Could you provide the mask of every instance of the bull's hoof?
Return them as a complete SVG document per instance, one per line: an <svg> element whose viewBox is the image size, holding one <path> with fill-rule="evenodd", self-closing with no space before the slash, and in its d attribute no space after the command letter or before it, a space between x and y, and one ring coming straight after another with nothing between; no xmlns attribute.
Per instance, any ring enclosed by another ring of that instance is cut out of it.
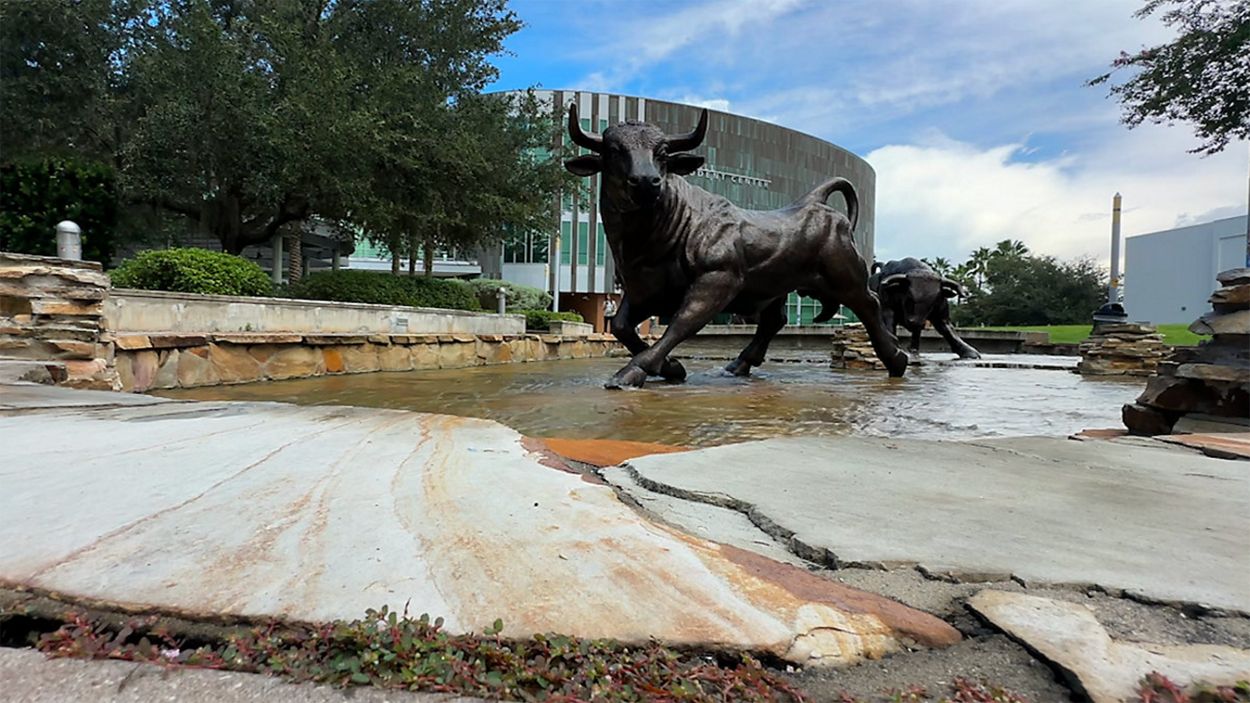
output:
<svg viewBox="0 0 1250 703"><path fill-rule="evenodd" d="M970 348L959 353L959 357L962 359L973 360L982 358L981 354L975 349Z"/></svg>
<svg viewBox="0 0 1250 703"><path fill-rule="evenodd" d="M685 381L687 377L687 373L683 365L678 361L670 357L665 359L659 374L665 381L672 383L680 383Z"/></svg>
<svg viewBox="0 0 1250 703"><path fill-rule="evenodd" d="M751 364L738 358L728 364L724 367L724 371L734 376L742 377L746 377L750 376L751 368Z"/></svg>
<svg viewBox="0 0 1250 703"><path fill-rule="evenodd" d="M899 378L903 377L909 363L909 358L907 354L898 349L892 359L882 359L887 369L889 377L894 378Z"/></svg>
<svg viewBox="0 0 1250 703"><path fill-rule="evenodd" d="M647 373L639 367L631 363L616 373L609 381L605 383L605 388L610 389L639 388L643 386L647 377Z"/></svg>

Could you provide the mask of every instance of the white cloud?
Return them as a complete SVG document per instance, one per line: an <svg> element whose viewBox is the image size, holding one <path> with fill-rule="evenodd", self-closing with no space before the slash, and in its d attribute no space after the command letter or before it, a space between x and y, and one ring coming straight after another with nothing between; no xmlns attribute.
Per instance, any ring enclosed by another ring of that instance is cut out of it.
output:
<svg viewBox="0 0 1250 703"><path fill-rule="evenodd" d="M706 108L723 112L731 112L731 104L728 99L720 98L709 98L701 97L690 94L686 94L676 99L676 102Z"/></svg>
<svg viewBox="0 0 1250 703"><path fill-rule="evenodd" d="M1185 153L1192 140L1184 128L1145 127L1120 133L1099 148L1088 153L1035 162L1017 160L1025 147L1017 143L984 148L944 139L915 144L883 146L866 156L877 172L876 209L876 256L882 260L907 256L942 256L962 262L971 250L1005 239L1022 239L1034 252L1066 258L1089 255L1105 263L1109 260L1111 197L1119 190L1124 198L1122 231L1125 236L1165 229L1184 223L1246 212L1248 151L1246 143L1232 145L1221 154L1205 158Z"/></svg>

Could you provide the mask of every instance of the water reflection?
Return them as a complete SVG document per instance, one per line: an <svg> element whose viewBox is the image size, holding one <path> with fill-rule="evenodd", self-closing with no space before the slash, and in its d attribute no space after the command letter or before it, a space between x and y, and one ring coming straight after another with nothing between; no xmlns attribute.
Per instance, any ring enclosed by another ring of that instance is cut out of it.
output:
<svg viewBox="0 0 1250 703"><path fill-rule="evenodd" d="M1119 407L1139 394L1142 383L1088 379L1063 371L939 365L912 367L904 380L890 380L880 373L837 371L818 364L770 364L749 379L726 376L720 372L721 361L686 361L690 376L685 384L652 383L640 391L607 392L600 386L622 363L616 359L595 359L444 370L340 376L167 392L168 397L231 400L268 400L317 405L337 404L406 409L495 419L527 435L638 440L692 446L708 446L776 436L858 434L903 437L944 438L1032 434L1063 435L1086 428L1120 426Z"/></svg>

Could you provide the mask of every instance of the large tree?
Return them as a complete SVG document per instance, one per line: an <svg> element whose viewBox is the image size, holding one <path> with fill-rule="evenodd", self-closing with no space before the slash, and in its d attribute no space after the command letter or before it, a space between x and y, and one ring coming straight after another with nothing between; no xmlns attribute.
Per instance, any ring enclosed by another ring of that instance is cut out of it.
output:
<svg viewBox="0 0 1250 703"><path fill-rule="evenodd" d="M1112 70L1091 80L1090 85L1106 83L1120 70L1135 71L1128 80L1110 87L1111 94L1119 99L1123 107L1123 120L1131 128L1148 121L1158 123L1191 122L1202 143L1191 151L1207 154L1219 152L1232 140L1250 138L1250 36L1250 0L1150 0L1136 14L1140 19L1162 10L1161 18L1165 24L1176 29L1179 34L1172 42L1142 49L1133 53L1123 52L1112 64Z"/></svg>
<svg viewBox="0 0 1250 703"><path fill-rule="evenodd" d="M444 217L449 164L480 161L491 150L495 168L519 178L518 186L543 187L560 168L549 158L534 172L520 148L492 149L478 142L498 144L493 122L478 120L479 131L448 132L467 106L483 100L478 93L497 73L489 60L521 23L502 0L88 0L32 0L28 3L3 3L3 113L6 123L24 127L5 131L4 154L84 150L107 157L119 171L119 184L128 200L182 215L216 237L230 253L269 240L292 223L315 215L393 234L414 230L421 221ZM459 193L502 192L484 177L458 179ZM523 210L496 208L502 221L525 221Z"/></svg>

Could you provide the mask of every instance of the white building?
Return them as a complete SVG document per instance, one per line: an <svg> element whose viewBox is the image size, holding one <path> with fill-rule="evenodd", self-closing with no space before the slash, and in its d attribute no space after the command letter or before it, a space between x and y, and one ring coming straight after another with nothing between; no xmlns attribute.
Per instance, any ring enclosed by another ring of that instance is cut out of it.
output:
<svg viewBox="0 0 1250 703"><path fill-rule="evenodd" d="M1210 309L1207 299L1218 285L1215 275L1224 270L1250 265L1247 250L1247 216L1239 216L1196 225L1129 237L1125 241L1125 266L1124 305L1130 319L1155 323L1189 323Z"/></svg>

